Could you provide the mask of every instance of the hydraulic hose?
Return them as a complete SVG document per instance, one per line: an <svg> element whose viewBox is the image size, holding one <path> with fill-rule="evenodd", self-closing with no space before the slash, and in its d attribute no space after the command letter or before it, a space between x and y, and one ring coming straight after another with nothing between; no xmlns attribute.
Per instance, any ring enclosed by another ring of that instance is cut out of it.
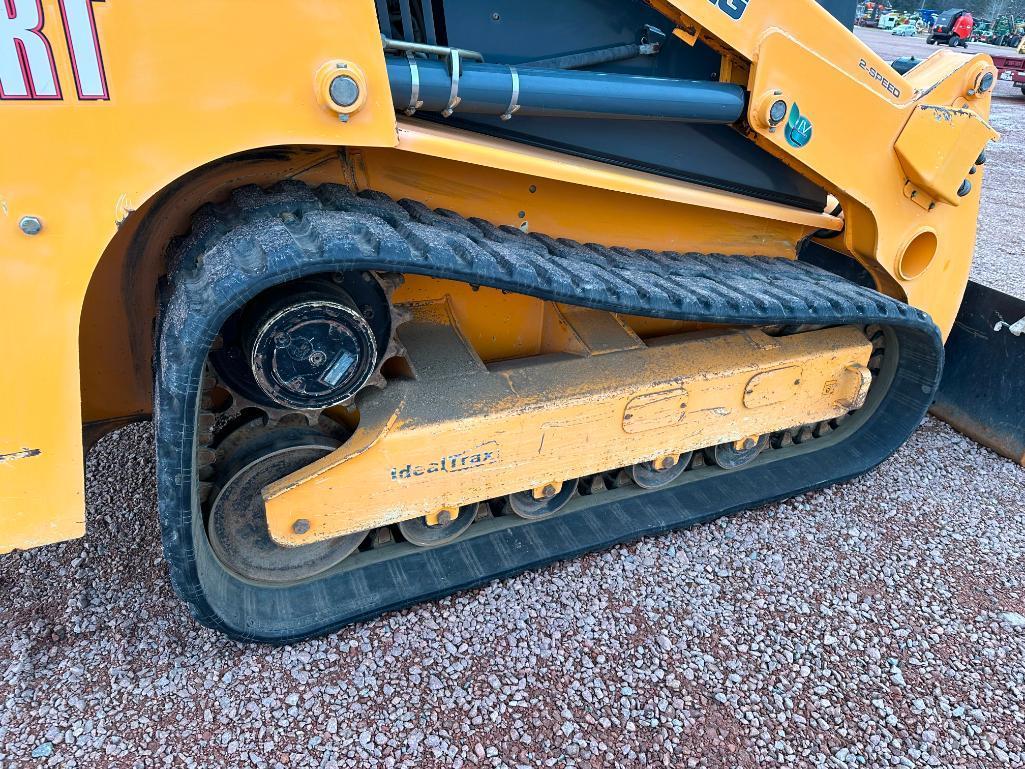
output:
<svg viewBox="0 0 1025 769"><path fill-rule="evenodd" d="M388 70L395 107L410 114L419 110L447 115L454 113L500 116L507 119L513 115L588 118L609 118L728 124L737 121L745 111L745 91L740 85L587 71L573 71L453 60L443 61L407 56L388 58Z"/></svg>

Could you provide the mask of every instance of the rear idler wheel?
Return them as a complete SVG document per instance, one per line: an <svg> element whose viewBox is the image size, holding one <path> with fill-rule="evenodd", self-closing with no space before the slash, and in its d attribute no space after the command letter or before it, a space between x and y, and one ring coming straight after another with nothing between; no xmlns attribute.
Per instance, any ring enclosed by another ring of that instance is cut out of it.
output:
<svg viewBox="0 0 1025 769"><path fill-rule="evenodd" d="M256 582L288 585L321 574L347 558L365 538L365 533L357 533L298 547L284 547L271 540L261 490L266 486L318 460L339 446L339 441L305 430L284 429L249 440L236 450L219 471L207 520L207 530L212 549L223 565L238 576ZM296 526L309 525L306 521L296 521Z"/></svg>
<svg viewBox="0 0 1025 769"><path fill-rule="evenodd" d="M477 515L479 503L463 506L457 510L445 509L431 515L404 521L398 524L399 529L405 539L412 544L424 548L440 546L455 541L471 526Z"/></svg>
<svg viewBox="0 0 1025 769"><path fill-rule="evenodd" d="M646 489L657 489L668 485L680 477L689 464L693 456L693 451L682 455L668 455L649 462L640 463L632 466L630 474L634 482L640 487Z"/></svg>
<svg viewBox="0 0 1025 769"><path fill-rule="evenodd" d="M721 444L705 450L706 460L723 469L730 470L740 469L754 461L768 445L770 435L763 435L744 438L734 442Z"/></svg>
<svg viewBox="0 0 1025 769"><path fill-rule="evenodd" d="M547 518L556 514L568 504L577 489L577 480L570 480L561 484L549 483L537 490L531 490L510 494L507 499L507 507L508 511L524 519L533 520Z"/></svg>

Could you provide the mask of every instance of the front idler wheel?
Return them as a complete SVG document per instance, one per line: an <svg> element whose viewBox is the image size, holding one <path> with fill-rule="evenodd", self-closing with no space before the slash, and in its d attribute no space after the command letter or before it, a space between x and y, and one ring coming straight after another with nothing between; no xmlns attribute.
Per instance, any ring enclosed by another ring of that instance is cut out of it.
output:
<svg viewBox="0 0 1025 769"><path fill-rule="evenodd" d="M735 470L743 467L754 461L768 444L770 435L761 436L750 436L734 442L721 444L705 450L706 460L726 470Z"/></svg>
<svg viewBox="0 0 1025 769"><path fill-rule="evenodd" d="M283 547L272 540L268 529L262 491L264 487L322 458L339 446L339 442L311 431L285 429L250 440L236 449L220 469L207 519L207 530L212 549L223 565L237 576L256 582L288 585L318 575L338 564L355 551L365 537L364 532L297 547Z"/></svg>
<svg viewBox="0 0 1025 769"><path fill-rule="evenodd" d="M474 522L479 508L479 503L462 506L458 510L444 509L430 515L401 522L398 526L404 538L413 545L426 548L448 544L459 538Z"/></svg>
<svg viewBox="0 0 1025 769"><path fill-rule="evenodd" d="M507 499L508 511L524 519L535 520L551 517L559 512L569 503L577 488L577 481L573 480L560 483L549 483L537 489L510 494Z"/></svg>

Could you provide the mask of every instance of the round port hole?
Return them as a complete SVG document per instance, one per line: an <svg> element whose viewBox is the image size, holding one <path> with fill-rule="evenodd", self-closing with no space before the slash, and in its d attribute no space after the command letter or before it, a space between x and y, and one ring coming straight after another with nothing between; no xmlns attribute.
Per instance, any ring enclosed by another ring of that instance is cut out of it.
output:
<svg viewBox="0 0 1025 769"><path fill-rule="evenodd" d="M920 276L931 264L936 254L938 247L938 239L933 231L924 231L914 236L898 259L898 270L900 277L906 280L911 280Z"/></svg>

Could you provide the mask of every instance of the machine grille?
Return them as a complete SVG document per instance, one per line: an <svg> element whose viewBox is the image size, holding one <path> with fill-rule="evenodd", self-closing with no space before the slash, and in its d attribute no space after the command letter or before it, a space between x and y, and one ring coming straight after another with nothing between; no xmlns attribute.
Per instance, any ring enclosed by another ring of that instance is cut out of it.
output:
<svg viewBox="0 0 1025 769"><path fill-rule="evenodd" d="M392 39L434 45L446 45L443 6L441 0L376 0L379 22L382 34Z"/></svg>

